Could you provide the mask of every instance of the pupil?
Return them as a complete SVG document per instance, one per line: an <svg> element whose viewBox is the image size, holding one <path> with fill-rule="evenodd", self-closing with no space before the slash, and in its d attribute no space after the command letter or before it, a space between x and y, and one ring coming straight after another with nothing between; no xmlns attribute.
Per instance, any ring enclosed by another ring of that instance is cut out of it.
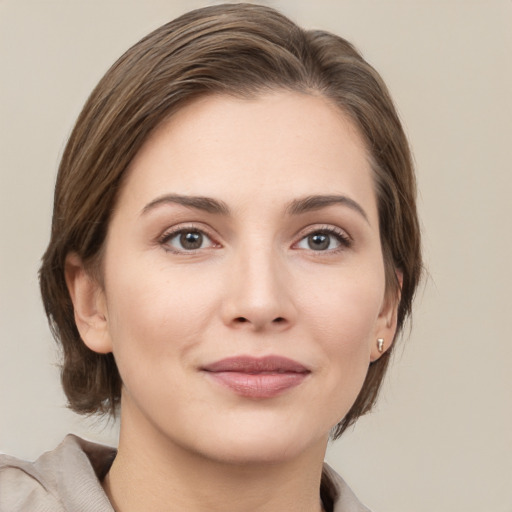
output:
<svg viewBox="0 0 512 512"><path fill-rule="evenodd" d="M317 233L309 236L308 239L308 244L311 249L316 250L323 250L328 248L330 243L329 236L321 233Z"/></svg>
<svg viewBox="0 0 512 512"><path fill-rule="evenodd" d="M188 232L180 235L180 242L182 246L187 249L197 249L201 247L203 239L202 234L197 232Z"/></svg>

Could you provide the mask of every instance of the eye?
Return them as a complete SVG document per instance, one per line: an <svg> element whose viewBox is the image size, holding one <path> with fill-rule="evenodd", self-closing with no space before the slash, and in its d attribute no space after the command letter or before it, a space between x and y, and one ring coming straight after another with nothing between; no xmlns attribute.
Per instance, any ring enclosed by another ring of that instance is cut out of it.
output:
<svg viewBox="0 0 512 512"><path fill-rule="evenodd" d="M171 232L172 233L167 233L162 237L161 242L165 247L165 248L174 252L183 252L194 251L211 247L217 245L212 241L210 237L200 230L192 228L187 228Z"/></svg>
<svg viewBox="0 0 512 512"><path fill-rule="evenodd" d="M336 230L329 228L331 229L323 229L309 233L309 234L301 239L296 245L296 248L317 251L330 251L338 249L342 247L349 247L351 244L350 238L344 232Z"/></svg>

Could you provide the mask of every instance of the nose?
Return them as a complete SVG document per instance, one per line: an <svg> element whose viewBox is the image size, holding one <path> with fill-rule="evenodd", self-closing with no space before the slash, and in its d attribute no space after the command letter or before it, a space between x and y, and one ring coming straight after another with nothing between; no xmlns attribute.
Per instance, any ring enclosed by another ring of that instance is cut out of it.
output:
<svg viewBox="0 0 512 512"><path fill-rule="evenodd" d="M226 285L226 293L222 308L223 322L231 327L248 329L254 331L280 331L288 329L296 321L297 313L293 298L292 281L286 266L286 262L270 249L255 251L244 251L234 257L234 261L230 261L229 275Z"/></svg>

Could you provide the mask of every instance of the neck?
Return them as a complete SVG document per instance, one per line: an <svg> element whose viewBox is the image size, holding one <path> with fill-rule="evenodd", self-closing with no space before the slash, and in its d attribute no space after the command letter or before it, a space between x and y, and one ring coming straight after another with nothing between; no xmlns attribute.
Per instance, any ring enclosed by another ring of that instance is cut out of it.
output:
<svg viewBox="0 0 512 512"><path fill-rule="evenodd" d="M240 462L220 461L205 457L172 443L162 434L133 428L133 422L125 424L122 420L118 454L104 482L104 488L116 512L129 512L143 510L154 512L185 510L189 512L204 511L238 512L243 509L258 512L275 512L285 510L293 510L299 512L318 512L322 510L319 492L323 460L326 444L324 439L306 453L289 460L264 462Z"/></svg>

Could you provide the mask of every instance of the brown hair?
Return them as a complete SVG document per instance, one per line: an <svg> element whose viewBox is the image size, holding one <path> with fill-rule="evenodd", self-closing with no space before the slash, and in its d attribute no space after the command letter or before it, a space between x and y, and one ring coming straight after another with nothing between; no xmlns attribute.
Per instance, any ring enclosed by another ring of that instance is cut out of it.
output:
<svg viewBox="0 0 512 512"><path fill-rule="evenodd" d="M165 119L196 97L216 93L247 97L269 90L281 89L324 95L350 117L366 142L375 179L388 293L395 296L399 293L396 269L403 275L398 312L398 334L410 312L413 297L421 272L420 236L415 203L415 181L409 146L388 92L380 76L347 41L330 33L304 30L273 9L253 4L230 4L210 7L190 12L152 32L126 52L103 77L85 104L64 151L56 182L51 239L40 269L40 282L44 304L52 331L63 350L62 383L71 408L79 413L114 412L120 400L121 380L112 354L98 354L87 348L80 338L74 319L73 308L64 277L65 257L75 251L91 269L99 262L111 214L127 167L151 132ZM332 436L337 437L361 415L370 410L375 401L389 361L390 349L371 365L361 392L348 414L336 427Z"/></svg>

